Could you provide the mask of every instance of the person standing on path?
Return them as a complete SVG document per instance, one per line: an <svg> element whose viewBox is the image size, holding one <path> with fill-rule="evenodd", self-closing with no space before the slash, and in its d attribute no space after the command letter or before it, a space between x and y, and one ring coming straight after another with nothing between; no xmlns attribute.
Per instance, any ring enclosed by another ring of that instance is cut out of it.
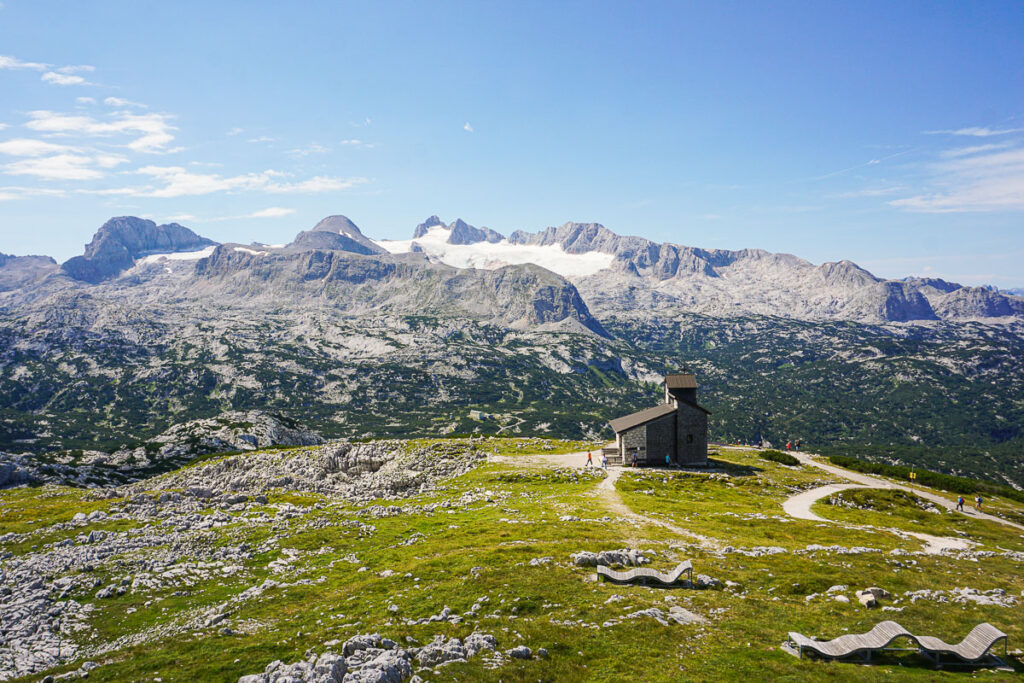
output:
<svg viewBox="0 0 1024 683"><path fill-rule="evenodd" d="M982 506L983 500L981 495L979 494L976 498L976 508L979 512L980 511L982 510Z"/></svg>
<svg viewBox="0 0 1024 683"><path fill-rule="evenodd" d="M607 455L603 453L602 452L601 465L602 469L606 471L607 473Z"/></svg>
<svg viewBox="0 0 1024 683"><path fill-rule="evenodd" d="M592 459L592 455L590 451L588 451L587 454L587 460L585 466L586 467L594 467L594 464Z"/></svg>
<svg viewBox="0 0 1024 683"><path fill-rule="evenodd" d="M961 494L958 498L956 508L959 511L963 512L963 508L965 501L964 497Z"/></svg>

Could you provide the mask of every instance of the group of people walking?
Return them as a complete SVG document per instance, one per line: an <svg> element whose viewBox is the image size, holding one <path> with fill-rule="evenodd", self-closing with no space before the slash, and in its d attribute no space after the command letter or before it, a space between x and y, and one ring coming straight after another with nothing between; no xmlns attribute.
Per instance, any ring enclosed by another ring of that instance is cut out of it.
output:
<svg viewBox="0 0 1024 683"><path fill-rule="evenodd" d="M980 494L975 497L975 510L982 511L983 498ZM956 508L959 511L963 512L965 501L965 499L961 494L958 498Z"/></svg>
<svg viewBox="0 0 1024 683"><path fill-rule="evenodd" d="M592 456L592 452L588 451L587 456L585 467L595 467ZM601 460L601 468L607 471L607 457L602 451Z"/></svg>

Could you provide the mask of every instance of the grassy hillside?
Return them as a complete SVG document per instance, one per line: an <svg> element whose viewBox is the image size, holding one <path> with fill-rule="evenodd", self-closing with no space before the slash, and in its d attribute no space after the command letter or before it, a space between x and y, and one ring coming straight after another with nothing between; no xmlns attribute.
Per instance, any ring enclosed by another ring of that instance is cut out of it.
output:
<svg viewBox="0 0 1024 683"><path fill-rule="evenodd" d="M687 365L699 374L700 401L712 411L711 436L719 441L751 443L761 436L778 446L795 437L817 451L909 464L1024 486L1024 334L1021 330L973 323L881 326L844 322L810 322L759 316L603 320L616 339L576 334L511 330L475 321L418 316L363 320L325 313L299 327L290 314L253 317L251 311L227 309L199 319L192 334L180 335L181 321L167 313L98 330L73 323L50 325L0 315L0 451L111 450L142 445L172 425L233 410L256 409L291 416L328 438L431 437L466 433L611 439L608 420L661 401L660 374Z"/></svg>
<svg viewBox="0 0 1024 683"><path fill-rule="evenodd" d="M818 501L813 512L837 524L790 518L780 504L794 493L841 480L816 468L785 466L744 450L723 449L712 472L626 471L613 489L601 489L602 474L564 466L583 462L553 455L586 445L538 440L455 441L415 443L409 447L485 451L494 457L437 488L400 501L351 501L281 486L244 502L187 498L175 503L163 477L142 486L166 494L103 497L89 491L51 487L0 491L0 547L3 569L84 543L91 530L136 543L73 572L74 588L50 598L95 606L65 638L81 648L71 660L46 672L56 674L96 661L89 680L233 681L278 659L290 662L332 649L356 633L379 633L398 642L428 643L434 636L463 637L476 630L494 634L502 651L520 645L546 649L550 658L495 661L481 656L420 674L431 680L529 681L622 680L755 680L778 679L887 680L895 673L917 680L962 679L963 673L934 670L912 653L886 659L873 666L796 659L778 649L789 629L826 638L866 629L890 617L912 630L956 641L983 620L1009 633L1011 651L1024 645L1024 532L950 512L931 512L913 496L862 488L846 491L847 498ZM574 566L569 554L622 548L649 550L654 568L669 570L681 559L692 558L696 572L722 581L721 589L660 589L593 582L594 569ZM968 552L923 555L921 542L900 529L965 539L973 544ZM653 608L666 612L676 604L707 620L702 624L668 625L636 613ZM1005 591L1005 606L953 600L959 588ZM853 592L878 585L894 595L881 603L901 611L863 608ZM1024 505L996 497L987 503L1002 516L1022 518ZM1012 680L1024 670L1017 654L1010 659L1018 673L985 673L986 680ZM418 623L448 608L462 620ZM923 590L944 592L915 602L906 593ZM123 585L124 593L97 599L97 591ZM227 460L209 459L192 467L225 468ZM107 512L90 520L73 522L75 513ZM63 575L56 568L42 578L51 583Z"/></svg>

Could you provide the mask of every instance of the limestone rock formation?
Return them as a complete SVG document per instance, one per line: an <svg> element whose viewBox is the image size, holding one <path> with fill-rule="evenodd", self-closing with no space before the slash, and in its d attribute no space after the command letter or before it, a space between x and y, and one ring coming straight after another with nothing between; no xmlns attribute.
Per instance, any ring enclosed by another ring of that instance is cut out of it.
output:
<svg viewBox="0 0 1024 683"><path fill-rule="evenodd" d="M136 258L150 254L196 251L217 244L176 223L158 225L149 220L128 216L112 218L103 225L86 247L83 255L70 259L62 265L63 271L73 279L93 283L97 283L115 276L132 267Z"/></svg>

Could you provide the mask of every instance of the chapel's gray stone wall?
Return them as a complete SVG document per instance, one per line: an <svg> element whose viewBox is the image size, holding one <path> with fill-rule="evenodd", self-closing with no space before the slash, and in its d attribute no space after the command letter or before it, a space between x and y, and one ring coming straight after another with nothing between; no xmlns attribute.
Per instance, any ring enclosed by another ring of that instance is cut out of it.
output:
<svg viewBox="0 0 1024 683"><path fill-rule="evenodd" d="M679 464L690 466L707 466L707 414L699 409L684 403L680 403L676 415L678 430L677 455Z"/></svg>
<svg viewBox="0 0 1024 683"><path fill-rule="evenodd" d="M622 452L623 464L628 466L632 461L632 455L635 450L637 454L638 463L646 462L647 454L647 425L640 425L626 431L622 434Z"/></svg>
<svg viewBox="0 0 1024 683"><path fill-rule="evenodd" d="M676 413L671 413L647 424L647 463L653 465L665 465L665 456L668 455L671 460L675 461L677 453L676 438Z"/></svg>

